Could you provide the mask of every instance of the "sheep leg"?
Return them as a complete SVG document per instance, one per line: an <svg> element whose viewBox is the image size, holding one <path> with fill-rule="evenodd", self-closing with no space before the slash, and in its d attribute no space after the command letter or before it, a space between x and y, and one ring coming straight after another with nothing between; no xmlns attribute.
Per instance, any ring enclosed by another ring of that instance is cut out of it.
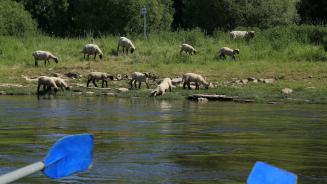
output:
<svg viewBox="0 0 327 184"><path fill-rule="evenodd" d="M117 56L119 52L119 46L118 44L117 51Z"/></svg>
<svg viewBox="0 0 327 184"><path fill-rule="evenodd" d="M129 49L130 48L126 48L126 55L128 55Z"/></svg>
<svg viewBox="0 0 327 184"><path fill-rule="evenodd" d="M38 60L35 59L35 67L38 67Z"/></svg>
<svg viewBox="0 0 327 184"><path fill-rule="evenodd" d="M149 88L149 84L146 82L145 81L147 88L148 90Z"/></svg>
<svg viewBox="0 0 327 184"><path fill-rule="evenodd" d="M140 89L142 81L141 83L139 80L139 87L138 88Z"/></svg>
<svg viewBox="0 0 327 184"><path fill-rule="evenodd" d="M39 93L40 91L41 84L38 84L37 91L37 95L41 94Z"/></svg>
<svg viewBox="0 0 327 184"><path fill-rule="evenodd" d="M93 79L92 82L96 88L97 87L98 87L95 81L95 79Z"/></svg>
<svg viewBox="0 0 327 184"><path fill-rule="evenodd" d="M125 52L125 48L124 46L122 50L123 52L124 54Z"/></svg>
<svg viewBox="0 0 327 184"><path fill-rule="evenodd" d="M96 54L95 52L94 57L94 61L96 58L97 52Z"/></svg>
<svg viewBox="0 0 327 184"><path fill-rule="evenodd" d="M196 85L196 89L199 90L199 85L197 81L195 84Z"/></svg>
<svg viewBox="0 0 327 184"><path fill-rule="evenodd" d="M44 60L44 64L46 67L47 60Z"/></svg>
<svg viewBox="0 0 327 184"><path fill-rule="evenodd" d="M106 85L106 87L108 87L108 83L106 79L105 81Z"/></svg>
<svg viewBox="0 0 327 184"><path fill-rule="evenodd" d="M137 87L137 83L136 85L137 81L135 79L134 83L134 87L136 90Z"/></svg>
<svg viewBox="0 0 327 184"><path fill-rule="evenodd" d="M89 87L89 83L93 80L91 79L90 78L87 82L87 87Z"/></svg>
<svg viewBox="0 0 327 184"><path fill-rule="evenodd" d="M183 89L187 88L186 87L187 82L184 82L183 85Z"/></svg>
<svg viewBox="0 0 327 184"><path fill-rule="evenodd" d="M85 61L85 58L86 54L84 52L84 56L83 57Z"/></svg>
<svg viewBox="0 0 327 184"><path fill-rule="evenodd" d="M232 57L234 60L235 62L236 60L236 59L235 55L232 55Z"/></svg>
<svg viewBox="0 0 327 184"><path fill-rule="evenodd" d="M89 54L87 54L87 60L89 60Z"/></svg>
<svg viewBox="0 0 327 184"><path fill-rule="evenodd" d="M169 91L172 92L172 88L173 87L169 86Z"/></svg>
<svg viewBox="0 0 327 184"><path fill-rule="evenodd" d="M188 89L191 89L190 84L190 82L188 82L187 85L188 85Z"/></svg>
<svg viewBox="0 0 327 184"><path fill-rule="evenodd" d="M129 81L130 87L132 90L133 88L133 79L131 79L130 83Z"/></svg>

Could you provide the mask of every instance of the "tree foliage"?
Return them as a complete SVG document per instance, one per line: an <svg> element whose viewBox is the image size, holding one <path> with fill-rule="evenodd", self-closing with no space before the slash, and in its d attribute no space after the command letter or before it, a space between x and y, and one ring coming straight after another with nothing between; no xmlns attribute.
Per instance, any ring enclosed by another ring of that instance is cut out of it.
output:
<svg viewBox="0 0 327 184"><path fill-rule="evenodd" d="M109 33L114 34L137 33L141 32L143 29L143 19L140 14L140 8L145 5L148 9L148 14L149 30L168 30L172 21L173 12L172 9L172 0L91 0L58 0L54 1L50 0L19 0L32 13L33 17L38 20L40 28L46 32L62 36L74 35L74 36L92 32L96 34L100 34Z"/></svg>
<svg viewBox="0 0 327 184"><path fill-rule="evenodd" d="M0 35L22 35L36 31L36 24L34 20L32 18L29 12L25 11L23 6L22 5L10 0L0 0Z"/></svg>
<svg viewBox="0 0 327 184"><path fill-rule="evenodd" d="M296 22L298 18L296 10L296 0L218 0L204 0L200 1L196 0L183 0L183 6L184 6L182 18L182 27L199 27L208 31L211 32L218 27L226 29L232 29L238 26L251 27L267 28L278 25L287 25Z"/></svg>
<svg viewBox="0 0 327 184"><path fill-rule="evenodd" d="M302 23L319 24L326 24L327 22L327 1L325 0L301 0L298 5L298 11L301 16L301 21Z"/></svg>

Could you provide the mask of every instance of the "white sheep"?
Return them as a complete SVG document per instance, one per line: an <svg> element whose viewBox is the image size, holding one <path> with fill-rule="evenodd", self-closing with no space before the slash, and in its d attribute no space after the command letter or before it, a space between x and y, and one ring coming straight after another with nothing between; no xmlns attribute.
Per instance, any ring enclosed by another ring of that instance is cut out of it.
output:
<svg viewBox="0 0 327 184"><path fill-rule="evenodd" d="M65 80L59 77L50 77L53 78L58 88L61 88L62 92L63 91L65 90L63 89L70 90L70 88L65 81Z"/></svg>
<svg viewBox="0 0 327 184"><path fill-rule="evenodd" d="M197 52L197 50L192 46L188 44L185 44L185 43L181 45L181 49L180 52L181 54L184 50L184 52L192 55L192 54L196 54Z"/></svg>
<svg viewBox="0 0 327 184"><path fill-rule="evenodd" d="M96 81L101 80L102 80L102 88L104 88L104 83L106 83L106 87L108 87L108 84L107 79L110 78L112 80L114 80L114 77L113 76L103 72L92 72L88 75L87 88L92 80L92 82L96 88L97 86Z"/></svg>
<svg viewBox="0 0 327 184"><path fill-rule="evenodd" d="M130 49L132 50L130 50L132 54L135 50L136 49L132 42L132 41L125 37L120 37L118 42L117 53L117 55L119 51L119 47L122 47L123 49L123 53L125 53L125 48L126 50L126 55L128 55L129 48Z"/></svg>
<svg viewBox="0 0 327 184"><path fill-rule="evenodd" d="M224 55L228 55L230 56L235 60L236 60L235 55L240 53L240 50L238 49L233 49L226 47L222 47L219 51L218 53L220 58L222 58L226 59L226 56Z"/></svg>
<svg viewBox="0 0 327 184"><path fill-rule="evenodd" d="M254 38L255 36L255 31L233 31L229 32L230 37L234 39L239 38L244 38L248 40Z"/></svg>
<svg viewBox="0 0 327 184"><path fill-rule="evenodd" d="M155 75L154 75L149 72L143 72L145 73L137 72L133 72L131 75L131 79L129 83L131 87L132 90L133 86L133 81L134 83L134 87L137 88L136 83L139 82L139 84L138 88L142 87L141 86L141 83L144 82L145 82L145 85L146 83L148 90L149 88L148 80L150 79L154 80L156 79Z"/></svg>
<svg viewBox="0 0 327 184"><path fill-rule="evenodd" d="M37 92L38 96L40 93L40 87L43 86L43 92L46 93L52 90L50 89L53 88L55 93L55 95L58 90L58 86L57 86L55 81L52 77L44 76L40 76L38 79L38 83Z"/></svg>
<svg viewBox="0 0 327 184"><path fill-rule="evenodd" d="M150 96L155 96L164 95L165 91L169 89L170 93L172 90L172 80L169 78L164 78L160 84L152 91Z"/></svg>
<svg viewBox="0 0 327 184"><path fill-rule="evenodd" d="M38 51L34 51L33 54L32 54L35 60L35 66L38 66L38 60L44 60L44 63L46 67L46 65L47 61L49 65L50 64L49 60L52 59L57 63L58 63L58 58L51 53L47 51L37 50Z"/></svg>
<svg viewBox="0 0 327 184"><path fill-rule="evenodd" d="M188 89L191 89L190 84L192 82L194 82L196 86L196 89L199 89L199 86L202 85L207 89L208 89L210 84L207 82L206 81L201 75L193 73L187 73L182 76L183 85L183 89L185 89L186 85L188 85Z"/></svg>
<svg viewBox="0 0 327 184"><path fill-rule="evenodd" d="M85 60L85 55L87 55L87 59L89 59L89 55L94 55L94 60L96 59L96 55L99 54L99 58L102 59L103 57L103 53L101 49L100 49L98 45L94 44L86 44L83 48L83 49L82 53L84 54L84 58Z"/></svg>

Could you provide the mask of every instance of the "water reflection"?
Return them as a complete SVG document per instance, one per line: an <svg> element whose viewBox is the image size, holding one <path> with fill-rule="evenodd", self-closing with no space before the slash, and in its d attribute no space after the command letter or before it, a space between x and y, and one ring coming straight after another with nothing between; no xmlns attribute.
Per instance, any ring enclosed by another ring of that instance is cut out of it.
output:
<svg viewBox="0 0 327 184"><path fill-rule="evenodd" d="M19 182L23 184L32 183L204 183L244 183L254 162L258 160L266 161L297 173L301 183L326 183L327 168L326 143L327 133L327 109L322 105L271 105L249 104L217 103L200 104L183 100L179 101L162 101L151 99L119 99L103 97L82 97L47 99L37 99L29 97L0 97L0 147L0 172L4 173L15 168L40 160L46 153L48 149L58 138L68 134L89 132L95 135L96 145L94 166L90 171L58 181L52 181L39 174L33 175Z"/></svg>

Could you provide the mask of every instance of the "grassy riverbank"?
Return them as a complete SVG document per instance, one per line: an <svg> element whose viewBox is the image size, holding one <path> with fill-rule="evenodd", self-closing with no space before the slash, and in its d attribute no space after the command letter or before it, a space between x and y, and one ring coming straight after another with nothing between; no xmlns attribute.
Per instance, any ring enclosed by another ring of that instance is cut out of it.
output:
<svg viewBox="0 0 327 184"><path fill-rule="evenodd" d="M172 93L159 98L174 99L181 99L190 94L195 93L223 94L253 100L264 103L272 101L298 103L327 103L327 62L327 54L324 50L323 37L327 32L327 28L310 26L291 26L270 29L263 31L257 30L257 37L249 42L241 40L230 40L227 34L218 31L212 36L205 36L201 31L195 30L191 31L155 33L151 34L146 42L141 36L129 36L134 42L137 48L134 54L126 56L122 55L116 56L117 36L108 36L95 39L95 43L103 49L104 57L102 61L90 59L91 62L85 62L80 52L84 44L91 42L91 38L74 38L66 39L43 36L17 37L0 37L0 89L8 94L35 94L36 88L36 82L27 82L21 75L32 77L54 73L64 74L70 72L75 72L84 76L91 71L101 71L113 74L126 74L136 71L150 71L162 77L177 77L186 72L192 72L199 73L207 77L208 81L215 83L217 87L207 90L183 90L179 88L174 88ZM110 90L88 89L81 87L77 87L77 83L85 85L87 79L83 78L76 80L69 79L69 83L73 85L73 91L58 94L73 95L75 91L93 91L97 94L112 92L121 97L140 96L148 96L149 90L134 90L120 94L114 89ZM59 57L59 64L51 62L50 66L45 67L41 61L38 68L34 67L33 50L48 50ZM241 49L236 63L229 58L225 61L216 58L218 49L224 46ZM272 78L277 79L273 84L261 83L238 84L233 82L242 79L246 79L250 77L259 78ZM192 44L200 52L196 55L191 56L184 54L179 54L180 45L185 42ZM109 88L129 87L127 81L109 81ZM294 93L286 95L280 92L284 88L292 88ZM156 84L152 84L153 89ZM19 84L23 86L14 86Z"/></svg>

